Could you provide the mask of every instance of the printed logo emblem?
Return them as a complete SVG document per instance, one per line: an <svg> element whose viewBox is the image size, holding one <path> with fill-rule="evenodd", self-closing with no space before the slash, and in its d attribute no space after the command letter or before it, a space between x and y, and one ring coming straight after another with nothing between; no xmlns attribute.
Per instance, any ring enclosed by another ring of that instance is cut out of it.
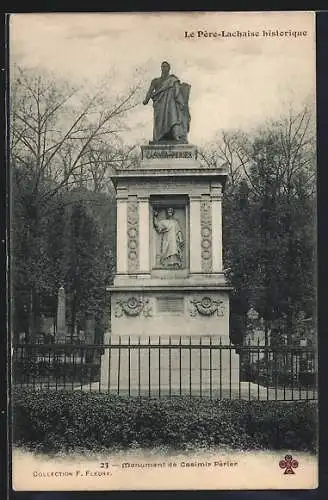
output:
<svg viewBox="0 0 328 500"><path fill-rule="evenodd" d="M299 464L297 460L293 459L294 458L290 455L286 455L284 459L280 460L279 464L280 468L285 469L284 474L295 474L294 470L292 470L297 468Z"/></svg>

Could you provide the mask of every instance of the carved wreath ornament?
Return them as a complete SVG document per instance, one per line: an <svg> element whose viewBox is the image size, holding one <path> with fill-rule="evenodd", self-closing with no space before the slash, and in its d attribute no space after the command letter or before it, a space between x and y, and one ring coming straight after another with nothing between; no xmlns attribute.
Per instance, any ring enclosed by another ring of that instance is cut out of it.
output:
<svg viewBox="0 0 328 500"><path fill-rule="evenodd" d="M145 299L133 296L127 299L118 299L115 306L115 317L122 317L124 314L128 316L134 317L138 316L142 313L145 318L151 316L151 308L149 304L149 299Z"/></svg>
<svg viewBox="0 0 328 500"><path fill-rule="evenodd" d="M200 299L194 299L190 301L191 305L190 315L193 317L197 316L197 314L204 316L211 316L215 314L218 316L223 316L224 312L223 311L223 300L215 300L209 296L205 296Z"/></svg>

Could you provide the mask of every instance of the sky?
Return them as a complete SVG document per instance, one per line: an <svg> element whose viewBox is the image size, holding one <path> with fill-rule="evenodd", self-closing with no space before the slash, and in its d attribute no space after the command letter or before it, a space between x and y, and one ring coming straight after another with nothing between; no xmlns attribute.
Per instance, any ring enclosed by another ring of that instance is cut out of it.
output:
<svg viewBox="0 0 328 500"><path fill-rule="evenodd" d="M110 74L112 91L126 89L138 79L145 95L152 78L160 75L160 65L163 59L170 62L172 73L191 85L190 101L191 125L188 142L201 146L214 139L222 130L241 129L246 131L261 124L264 120L279 117L290 105L301 106L305 99L315 100L315 20L313 12L203 13L95 13L12 14L10 25L10 61L29 67L36 67L54 72L58 77L91 89ZM130 129L126 134L126 141L145 145L152 137L152 121L153 115L151 104L143 106L140 100L140 105L130 112L128 119ZM198 32L222 32L259 31L260 37L198 37ZM263 37L263 30L307 32L303 36ZM194 37L186 37L184 32L196 32Z"/></svg>

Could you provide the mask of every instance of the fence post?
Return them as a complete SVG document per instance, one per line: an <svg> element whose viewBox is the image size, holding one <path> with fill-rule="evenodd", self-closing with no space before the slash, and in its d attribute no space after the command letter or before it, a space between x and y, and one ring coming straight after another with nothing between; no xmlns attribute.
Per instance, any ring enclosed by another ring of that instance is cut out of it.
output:
<svg viewBox="0 0 328 500"><path fill-rule="evenodd" d="M159 373L158 379L159 381L159 398L161 398L161 348L159 347L158 365ZM161 338L159 335L159 339L158 341L160 347L161 342Z"/></svg>

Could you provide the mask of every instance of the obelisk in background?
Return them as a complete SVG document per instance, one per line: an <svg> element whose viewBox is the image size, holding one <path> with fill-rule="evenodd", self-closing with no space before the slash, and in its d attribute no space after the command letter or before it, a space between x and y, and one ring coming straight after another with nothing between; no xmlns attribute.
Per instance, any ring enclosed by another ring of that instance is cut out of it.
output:
<svg viewBox="0 0 328 500"><path fill-rule="evenodd" d="M61 286L58 291L57 308L57 323L56 342L64 342L66 337L66 303L65 290L63 286Z"/></svg>

